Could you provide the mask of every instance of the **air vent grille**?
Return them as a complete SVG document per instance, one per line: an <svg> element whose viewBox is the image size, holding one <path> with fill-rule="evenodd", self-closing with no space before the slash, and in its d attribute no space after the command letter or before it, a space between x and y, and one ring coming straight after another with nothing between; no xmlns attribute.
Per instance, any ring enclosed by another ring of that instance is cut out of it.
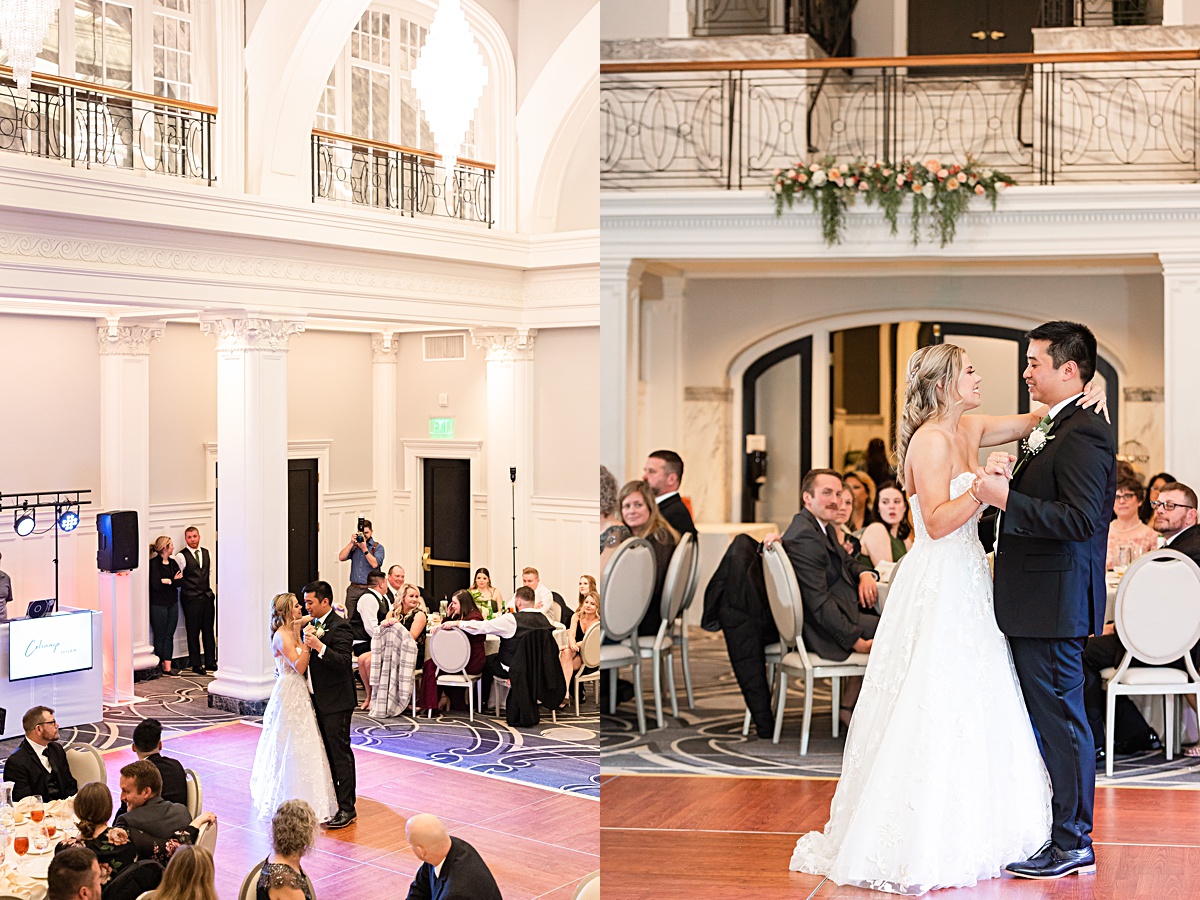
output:
<svg viewBox="0 0 1200 900"><path fill-rule="evenodd" d="M437 334L425 335L423 339L423 361L436 361L459 360L465 359L465 334L460 333L456 334Z"/></svg>

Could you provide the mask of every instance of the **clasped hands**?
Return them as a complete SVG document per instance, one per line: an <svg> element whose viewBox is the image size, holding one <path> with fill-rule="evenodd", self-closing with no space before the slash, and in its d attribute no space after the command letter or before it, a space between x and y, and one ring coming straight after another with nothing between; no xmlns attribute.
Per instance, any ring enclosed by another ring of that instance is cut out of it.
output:
<svg viewBox="0 0 1200 900"><path fill-rule="evenodd" d="M974 497L983 504L987 504L1002 510L1006 509L1009 490L1009 482L1013 473L1013 465L1018 458L1011 454L1001 451L994 451L989 455L986 465L977 469L977 477L971 488Z"/></svg>

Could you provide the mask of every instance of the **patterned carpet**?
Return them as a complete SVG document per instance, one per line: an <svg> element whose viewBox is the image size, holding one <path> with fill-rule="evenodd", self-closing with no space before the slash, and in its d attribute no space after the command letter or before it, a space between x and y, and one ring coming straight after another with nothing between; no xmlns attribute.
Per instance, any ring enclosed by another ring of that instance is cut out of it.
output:
<svg viewBox="0 0 1200 900"><path fill-rule="evenodd" d="M356 713L352 726L352 743L405 758L442 765L576 795L599 798L598 718L595 703L582 703L580 718L572 712L559 712L557 725L546 716L537 728L511 729L503 720L477 714L472 724L464 713L415 719L409 716L380 720ZM103 750L131 747L133 729L142 718L155 717L164 723L164 739L237 720L259 725L262 719L216 710L207 706L207 687L213 677L188 674L135 683L137 699L128 705L105 707L103 722L61 729L60 739L64 744L87 743ZM14 752L21 738L0 741L0 759Z"/></svg>
<svg viewBox="0 0 1200 900"><path fill-rule="evenodd" d="M648 734L638 735L633 701L618 706L617 715L609 716L607 696L604 701L601 728L601 768L604 773L702 774L748 776L839 777L846 730L835 740L831 735L829 680L816 682L808 755L799 756L803 703L803 683L790 680L782 734L779 745L755 736L743 737L741 731L745 707L728 661L723 636L692 628L688 634L696 709L687 709L680 663L676 661L676 680L679 691L679 718L670 718L669 700L664 703L666 728L655 729L649 664L643 666L643 683L646 687ZM1179 756L1167 763L1163 751L1116 758L1113 779L1106 778L1101 770L1098 785L1200 789L1200 759Z"/></svg>

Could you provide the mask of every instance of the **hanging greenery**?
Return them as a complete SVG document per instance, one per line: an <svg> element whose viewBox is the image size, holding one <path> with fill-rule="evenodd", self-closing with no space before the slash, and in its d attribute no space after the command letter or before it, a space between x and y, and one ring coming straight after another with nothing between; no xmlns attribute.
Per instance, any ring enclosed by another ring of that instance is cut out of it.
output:
<svg viewBox="0 0 1200 900"><path fill-rule="evenodd" d="M870 159L838 164L832 156L807 165L797 163L792 169L775 169L773 191L777 215L782 215L785 203L790 209L797 196L808 196L821 218L823 238L828 246L841 243L849 207L861 196L867 204L880 206L894 236L898 233L899 213L906 197L912 199L911 226L912 244L919 244L923 224L927 223L930 238L938 240L943 248L954 239L958 220L975 196L986 197L994 211L999 191L1015 183L1012 177L990 168L981 167L970 158L965 165L944 166L933 158L922 163L906 160L898 164Z"/></svg>

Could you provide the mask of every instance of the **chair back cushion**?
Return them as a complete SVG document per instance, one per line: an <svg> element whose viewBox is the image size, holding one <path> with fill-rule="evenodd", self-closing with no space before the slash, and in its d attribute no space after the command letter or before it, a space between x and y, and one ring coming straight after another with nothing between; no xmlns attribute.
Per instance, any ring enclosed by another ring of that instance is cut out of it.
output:
<svg viewBox="0 0 1200 900"><path fill-rule="evenodd" d="M439 670L443 672L455 673L463 671L469 663L471 653L470 640L467 634L458 628L439 628L427 641L427 651Z"/></svg>
<svg viewBox="0 0 1200 900"><path fill-rule="evenodd" d="M216 822L208 822L200 826L195 845L206 848L210 853L215 854L217 839L218 826Z"/></svg>
<svg viewBox="0 0 1200 900"><path fill-rule="evenodd" d="M793 567L780 542L775 542L763 550L764 579L771 613L785 651L796 645L802 626L802 617L799 590Z"/></svg>
<svg viewBox="0 0 1200 900"><path fill-rule="evenodd" d="M630 538L621 544L610 559L602 576L600 595L601 624L605 634L615 640L622 640L635 630L645 615L653 595L656 574L654 550L645 538Z"/></svg>
<svg viewBox="0 0 1200 900"><path fill-rule="evenodd" d="M263 867L263 862L259 862L246 876L239 891L238 900L256 900L257 894L257 883Z"/></svg>
<svg viewBox="0 0 1200 900"><path fill-rule="evenodd" d="M1163 665L1174 661L1187 654L1200 640L1200 566L1178 551L1164 549L1147 553L1131 564L1121 582L1115 605L1116 630L1126 648L1138 659L1151 665Z"/></svg>
<svg viewBox="0 0 1200 900"><path fill-rule="evenodd" d="M185 773L187 792L187 804L189 811L193 818L199 817L203 809L203 791L200 778L194 770L185 768Z"/></svg>
<svg viewBox="0 0 1200 900"><path fill-rule="evenodd" d="M599 623L595 623L586 631L580 644L581 660L584 667L597 667L600 662L600 649L602 641L602 635Z"/></svg>
<svg viewBox="0 0 1200 900"><path fill-rule="evenodd" d="M572 900L600 900L600 882L601 874L600 870L596 870L583 878L578 884L575 891L572 896Z"/></svg>
<svg viewBox="0 0 1200 900"><path fill-rule="evenodd" d="M687 589L691 580L697 557L695 536L689 533L684 533L673 551L666 576L662 595L660 616L668 623L673 622L680 614L687 598Z"/></svg>
<svg viewBox="0 0 1200 900"><path fill-rule="evenodd" d="M107 783L107 775L102 756L96 748L85 744L72 744L65 748L70 772L79 787L92 782Z"/></svg>

